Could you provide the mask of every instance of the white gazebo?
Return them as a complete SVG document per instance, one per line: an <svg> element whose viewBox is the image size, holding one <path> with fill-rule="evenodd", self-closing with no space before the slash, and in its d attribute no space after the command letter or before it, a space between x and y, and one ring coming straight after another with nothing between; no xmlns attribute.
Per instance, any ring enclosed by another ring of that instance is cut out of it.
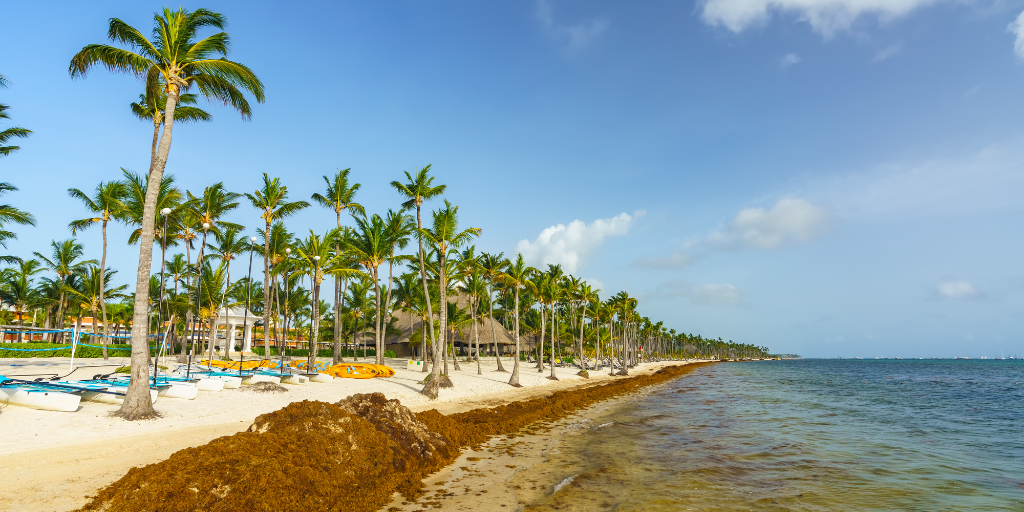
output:
<svg viewBox="0 0 1024 512"><path fill-rule="evenodd" d="M235 337L235 328L240 325L243 327L242 352L251 352L252 329L256 321L261 320L255 314L243 307L226 307L219 310L217 321L217 325L226 325L225 340L225 353L229 353L233 348Z"/></svg>

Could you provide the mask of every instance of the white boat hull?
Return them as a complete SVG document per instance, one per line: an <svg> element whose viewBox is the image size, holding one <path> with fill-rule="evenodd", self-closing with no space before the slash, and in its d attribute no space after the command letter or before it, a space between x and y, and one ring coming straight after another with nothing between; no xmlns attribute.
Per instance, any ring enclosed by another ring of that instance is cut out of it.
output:
<svg viewBox="0 0 1024 512"><path fill-rule="evenodd" d="M330 375L322 373L315 373L311 374L306 374L306 376L311 382L324 383L329 383L333 381L334 377Z"/></svg>
<svg viewBox="0 0 1024 512"><path fill-rule="evenodd" d="M52 391L30 390L19 388L0 388L0 402L41 410L67 412L73 412L77 410L82 398L74 394Z"/></svg>
<svg viewBox="0 0 1024 512"><path fill-rule="evenodd" d="M199 390L197 386L190 383L170 383L165 389L161 389L158 394L160 397L192 400L196 398Z"/></svg>
<svg viewBox="0 0 1024 512"><path fill-rule="evenodd" d="M280 383L284 384L299 385L307 385L309 380L305 375L286 374L280 378Z"/></svg>
<svg viewBox="0 0 1024 512"><path fill-rule="evenodd" d="M279 384L283 381L280 377L276 377L267 375L258 374L254 374L247 377L243 379L241 383L244 385L251 385L255 384L259 382L270 382L275 384Z"/></svg>
<svg viewBox="0 0 1024 512"><path fill-rule="evenodd" d="M195 384L199 391L210 391L219 392L226 388L227 383L224 379L206 378L202 378Z"/></svg>

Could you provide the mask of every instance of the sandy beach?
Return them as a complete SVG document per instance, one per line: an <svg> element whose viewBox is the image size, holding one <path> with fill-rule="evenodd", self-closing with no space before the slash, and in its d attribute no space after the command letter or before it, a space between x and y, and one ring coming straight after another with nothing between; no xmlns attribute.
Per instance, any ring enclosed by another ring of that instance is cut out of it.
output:
<svg viewBox="0 0 1024 512"><path fill-rule="evenodd" d="M438 400L430 401L419 393L423 373L405 370L405 359L390 359L385 362L397 371L393 378L364 380L336 379L331 383L288 386L289 393L256 395L236 390L203 393L195 400L159 399L154 406L163 415L159 419L140 422L127 422L109 417L116 406L84 402L79 411L72 413L45 412L14 406L4 408L0 415L0 476L6 484L6 491L0 498L0 510L21 511L63 511L83 506L87 495L123 476L129 469L163 460L180 449L204 444L215 438L247 429L257 416L280 409L289 403L304 400L334 402L356 393L380 392L390 399L397 399L415 412L433 409L448 414L542 396L558 390L605 382L610 379L606 373L593 374L589 380L575 375L574 369L559 368L559 381L547 380L548 372L540 373L530 363L521 367L521 389L507 386L508 373L497 373L494 360L482 362L483 375L476 375L476 363L462 363L462 371L451 371L455 388L443 390ZM58 372L67 373L68 359L7 360L0 364L0 374L11 376ZM109 366L102 366L102 360L86 360L84 364L97 366L76 372L74 377L87 378L96 373L108 372L120 365L120 360L112 359ZM639 375L682 362L645 363L631 370L631 374Z"/></svg>

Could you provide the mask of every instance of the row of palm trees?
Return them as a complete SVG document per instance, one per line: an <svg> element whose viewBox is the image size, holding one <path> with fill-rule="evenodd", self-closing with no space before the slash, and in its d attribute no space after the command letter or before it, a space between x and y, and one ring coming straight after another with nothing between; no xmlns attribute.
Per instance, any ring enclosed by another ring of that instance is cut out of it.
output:
<svg viewBox="0 0 1024 512"><path fill-rule="evenodd" d="M445 193L445 185L434 183L430 165L391 184L402 199L401 206L382 215L368 213L354 198L361 185L350 182L349 169L324 177L326 189L311 195L311 201L335 213L332 228L299 238L287 231L284 220L312 204L292 198L281 180L264 174L261 185L251 193L231 193L221 182L205 188L200 195L180 190L166 170L175 122L210 121L211 115L195 105L200 97L228 106L249 120L253 113L247 97L264 102L264 85L251 69L227 58L230 42L224 15L204 9L165 9L155 14L151 37L119 19L110 18L106 32L111 44L88 44L72 57L68 71L73 78L84 77L97 66L142 80L145 90L130 106L131 115L153 124L149 171L142 176L123 170L121 179L102 182L92 191L68 190L91 213L69 225L74 235L99 225L103 244L99 262L83 259L75 239L51 244L63 253L35 257L56 276L40 279L37 288L49 301L43 307L55 326L64 326L72 309L98 311L105 333L114 313L129 311L132 325L131 384L118 415L129 420L154 416L146 377L150 362L148 334L165 320L170 323L169 335L193 338L198 330L207 328L211 356L217 329L217 311L227 305L245 304L262 317L264 356L270 356L270 338L287 338L297 324L309 334L313 359L319 339L333 339L335 360L340 360L342 342L372 334L378 362L382 361L384 342L395 311L404 310L421 317L420 353L432 369L422 392L436 398L439 387L452 384L447 377L449 355L458 371L454 340L468 325L474 327L476 361L480 356L478 325L483 318L500 319L513 333L516 341L510 385L519 386L521 331L532 329L531 318L540 317L540 343L534 354L541 372L546 354L553 373L560 354L570 353L582 369L606 364L625 373L632 364L654 357L675 357L696 353L734 356L760 353L761 349L668 334L660 325L638 316L636 300L622 293L602 302L587 284L552 267L542 271L527 266L520 254L510 260L499 254L477 254L471 243L481 230L461 227L457 207L446 200L424 220L423 205ZM126 289L107 285L113 271L106 268L107 228L112 220L133 227L128 243L140 243L134 291L120 307L107 302L123 296ZM249 251L250 262L260 241L264 275L231 280L232 262ZM36 265L6 256L14 265L2 280L4 290L31 286ZM244 201L258 211L262 227L248 239L241 234L245 228L225 218ZM15 235L2 229L8 223L32 224L28 213L0 206L0 244ZM320 299L323 279L334 281L333 302ZM159 275L152 270L154 248L161 252ZM183 254L166 255L171 247L181 247ZM405 252L413 239L417 245L413 255ZM0 195L16 189L0 184ZM16 290L8 303L19 304ZM211 29L215 32L202 38L198 33ZM352 225L341 222L347 213Z"/></svg>

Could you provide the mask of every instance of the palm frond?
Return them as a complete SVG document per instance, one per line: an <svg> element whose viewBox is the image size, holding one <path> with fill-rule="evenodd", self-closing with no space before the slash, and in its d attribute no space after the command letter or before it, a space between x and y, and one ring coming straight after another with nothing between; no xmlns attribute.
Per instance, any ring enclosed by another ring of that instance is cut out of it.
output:
<svg viewBox="0 0 1024 512"><path fill-rule="evenodd" d="M72 78L85 77L90 69L97 64L101 64L112 72L120 72L144 78L154 63L149 59L127 50L103 44L91 44L86 46L73 57L69 67L69 72Z"/></svg>

